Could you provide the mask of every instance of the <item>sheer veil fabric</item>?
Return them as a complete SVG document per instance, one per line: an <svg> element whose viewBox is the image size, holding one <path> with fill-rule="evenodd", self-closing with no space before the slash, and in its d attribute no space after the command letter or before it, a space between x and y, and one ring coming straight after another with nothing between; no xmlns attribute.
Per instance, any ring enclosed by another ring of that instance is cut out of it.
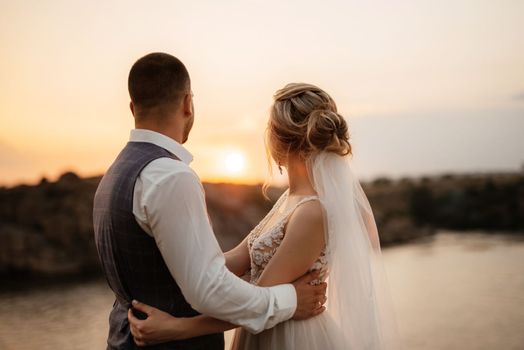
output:
<svg viewBox="0 0 524 350"><path fill-rule="evenodd" d="M352 168L349 156L342 156L329 152L321 152L308 160L308 170L314 186L325 211L325 227L327 246L327 256L329 268L327 313L334 322L342 335L339 349L370 350L395 350L400 349L397 329L388 285L382 259L379 237L371 206Z"/></svg>
<svg viewBox="0 0 524 350"><path fill-rule="evenodd" d="M394 317L382 262L378 232L370 205L356 177L352 172L348 157L342 157L333 153L323 152L308 160L308 169L316 191L325 212L326 252L324 264L327 268L328 298L326 311L315 317L304 320L289 320L257 334L252 334L242 329L236 330L231 349L237 350L399 350ZM269 219L281 205L286 196L287 190L277 202L268 216ZM273 227L264 233L269 243L275 243L277 247L279 242L274 241L270 233L274 231Z"/></svg>

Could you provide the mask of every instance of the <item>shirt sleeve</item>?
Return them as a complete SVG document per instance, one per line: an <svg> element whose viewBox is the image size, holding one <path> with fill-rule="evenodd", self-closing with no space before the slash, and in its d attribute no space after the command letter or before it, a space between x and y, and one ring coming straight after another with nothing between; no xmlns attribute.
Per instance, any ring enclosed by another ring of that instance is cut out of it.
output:
<svg viewBox="0 0 524 350"><path fill-rule="evenodd" d="M151 186L144 201L144 210L153 236L167 266L180 288L184 296L194 309L203 314L224 320L241 326L253 333L258 333L292 317L296 308L296 291L290 283L267 288L255 286L239 278L229 271L225 265L225 259L211 227L207 212L203 187L196 175L190 171L182 171L164 178L160 183Z"/></svg>

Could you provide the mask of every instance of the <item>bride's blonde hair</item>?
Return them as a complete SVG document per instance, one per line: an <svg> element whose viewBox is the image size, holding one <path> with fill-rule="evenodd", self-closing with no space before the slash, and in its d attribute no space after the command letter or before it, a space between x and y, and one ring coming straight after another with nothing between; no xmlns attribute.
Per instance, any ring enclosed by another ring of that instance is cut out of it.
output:
<svg viewBox="0 0 524 350"><path fill-rule="evenodd" d="M351 146L349 142L348 126L344 118L338 113L335 102L326 92L314 85L302 83L290 83L275 93L274 102L271 108L266 137L268 150L272 158L278 163L284 161L290 153L298 155L305 159L317 152L324 151L336 153L342 156L351 154Z"/></svg>
<svg viewBox="0 0 524 350"><path fill-rule="evenodd" d="M315 85L303 83L290 83L275 93L266 132L266 146L269 164L272 158L279 165L284 162L290 154L297 155L306 160L316 153L323 151L332 152L343 156L353 154L349 138L348 127L346 121L338 112L334 100L324 91Z"/></svg>

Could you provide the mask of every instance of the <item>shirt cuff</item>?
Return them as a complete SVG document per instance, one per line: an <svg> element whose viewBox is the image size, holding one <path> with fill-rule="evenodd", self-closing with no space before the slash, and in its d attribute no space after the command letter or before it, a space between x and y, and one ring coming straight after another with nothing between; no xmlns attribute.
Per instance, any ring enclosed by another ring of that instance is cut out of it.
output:
<svg viewBox="0 0 524 350"><path fill-rule="evenodd" d="M272 327L277 324L284 321L289 320L294 314L296 310L297 306L297 297L295 287L291 284L283 284L279 285L270 287L271 290L275 297L275 310L278 310L275 316L273 324L268 326Z"/></svg>

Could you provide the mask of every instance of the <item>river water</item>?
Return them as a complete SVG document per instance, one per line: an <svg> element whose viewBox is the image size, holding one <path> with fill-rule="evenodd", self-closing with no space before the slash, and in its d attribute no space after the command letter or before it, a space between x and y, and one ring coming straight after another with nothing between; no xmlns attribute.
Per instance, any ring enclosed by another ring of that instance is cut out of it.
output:
<svg viewBox="0 0 524 350"><path fill-rule="evenodd" d="M415 242L384 249L384 256L397 316L400 334L406 350L429 350L458 349L465 350L524 349L524 240L522 236L490 235L479 233L457 233L441 231L433 237ZM36 284L31 290L12 292L6 291L0 292L0 350L51 349L104 349L107 329L107 318L113 299L103 280L43 287ZM232 333L228 332L225 339L230 339Z"/></svg>

